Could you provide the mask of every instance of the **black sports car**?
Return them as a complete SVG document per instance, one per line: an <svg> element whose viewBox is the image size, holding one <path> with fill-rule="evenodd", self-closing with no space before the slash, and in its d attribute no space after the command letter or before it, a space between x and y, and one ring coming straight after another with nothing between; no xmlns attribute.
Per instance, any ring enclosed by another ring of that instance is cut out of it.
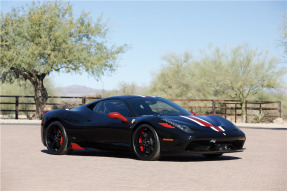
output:
<svg viewBox="0 0 287 191"><path fill-rule="evenodd" d="M131 149L139 159L146 160L157 160L162 154L178 153L203 154L208 157L216 157L222 155L223 153L240 152L244 150L243 146L246 139L244 133L231 122L221 117L213 115L196 116L186 110L173 102L163 98L152 96L146 96L127 95L104 98L70 110L61 109L50 111L44 114L41 127L41 136L43 144L47 147L48 151L53 154L68 154L74 149L92 148L101 149Z"/></svg>

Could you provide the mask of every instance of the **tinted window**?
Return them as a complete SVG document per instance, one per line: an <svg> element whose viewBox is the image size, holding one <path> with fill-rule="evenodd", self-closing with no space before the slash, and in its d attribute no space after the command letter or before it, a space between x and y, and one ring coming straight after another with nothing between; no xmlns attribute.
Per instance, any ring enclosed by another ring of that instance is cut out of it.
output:
<svg viewBox="0 0 287 191"><path fill-rule="evenodd" d="M166 99L161 98L149 97L140 97L138 98L132 98L127 100L131 107L135 110L136 114L140 116L143 115L155 115L168 116L187 115L191 115L189 112L180 106Z"/></svg>
<svg viewBox="0 0 287 191"><path fill-rule="evenodd" d="M119 100L105 100L107 101L102 101L97 104L93 109L93 111L100 114L107 115L112 112L118 112L124 116L128 117L132 115L131 114L129 110L125 104L125 103Z"/></svg>

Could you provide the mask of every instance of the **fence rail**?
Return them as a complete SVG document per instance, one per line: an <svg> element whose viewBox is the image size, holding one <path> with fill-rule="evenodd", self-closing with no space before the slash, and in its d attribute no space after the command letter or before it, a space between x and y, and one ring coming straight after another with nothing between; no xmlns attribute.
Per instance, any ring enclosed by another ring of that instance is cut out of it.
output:
<svg viewBox="0 0 287 191"><path fill-rule="evenodd" d="M185 108L193 111L198 110L198 115L217 115L225 117L230 116L234 117L234 121L237 122L238 117L242 116L240 102L236 100L220 100L198 99L170 99ZM262 111L271 111L271 113L266 113L262 116L267 117L281 117L281 101L263 101L249 100L245 102L245 111L246 115L245 122L248 122L248 117L253 116L262 115ZM4 95L0 95L0 105L14 105L16 109L0 109L1 113L4 112L15 112L15 119L19 119L19 112L35 112L35 109L20 109L19 106L22 105L31 105L35 106L35 103L25 102L24 101L20 102L20 97L21 99L28 98L35 98L32 96L18 96ZM62 99L77 100L81 103L64 103L66 104L58 103L53 103L47 102L46 106L58 106L67 105L71 107L83 105L87 103L87 100L95 100L102 99L99 97L93 97L71 96L49 96L48 99ZM3 101L2 98L15 98L14 102L10 100L8 101ZM272 105L273 107L267 106L265 105ZM258 110L257 114L253 112ZM204 113L200 113L200 111L204 111Z"/></svg>

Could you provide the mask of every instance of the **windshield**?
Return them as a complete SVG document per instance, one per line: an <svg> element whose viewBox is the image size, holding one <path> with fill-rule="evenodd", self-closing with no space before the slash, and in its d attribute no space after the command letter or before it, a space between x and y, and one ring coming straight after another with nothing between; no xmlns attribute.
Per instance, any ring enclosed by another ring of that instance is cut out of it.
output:
<svg viewBox="0 0 287 191"><path fill-rule="evenodd" d="M166 99L153 97L141 97L137 98L132 98L127 100L130 106L131 106L138 116L147 115L169 116L187 115L191 115L189 112L180 106Z"/></svg>

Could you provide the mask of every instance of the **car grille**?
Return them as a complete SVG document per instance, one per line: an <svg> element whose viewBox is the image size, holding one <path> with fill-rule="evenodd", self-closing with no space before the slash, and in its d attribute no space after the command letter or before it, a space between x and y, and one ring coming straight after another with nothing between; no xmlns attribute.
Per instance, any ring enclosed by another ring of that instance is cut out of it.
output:
<svg viewBox="0 0 287 191"><path fill-rule="evenodd" d="M244 140L226 141L216 141L216 143L215 143L210 140L201 140L199 141L192 141L191 144L190 142L186 148L187 151L216 151L233 150L242 149L242 148L244 144Z"/></svg>

